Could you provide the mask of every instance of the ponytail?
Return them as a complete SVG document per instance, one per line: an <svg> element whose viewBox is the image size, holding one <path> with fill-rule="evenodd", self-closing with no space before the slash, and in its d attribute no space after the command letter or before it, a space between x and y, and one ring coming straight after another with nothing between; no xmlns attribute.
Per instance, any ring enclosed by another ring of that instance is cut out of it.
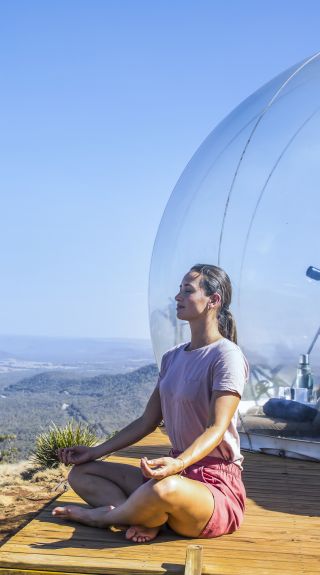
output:
<svg viewBox="0 0 320 575"><path fill-rule="evenodd" d="M224 337L237 344L237 331L235 319L229 309L222 307L218 314L218 325L219 331Z"/></svg>

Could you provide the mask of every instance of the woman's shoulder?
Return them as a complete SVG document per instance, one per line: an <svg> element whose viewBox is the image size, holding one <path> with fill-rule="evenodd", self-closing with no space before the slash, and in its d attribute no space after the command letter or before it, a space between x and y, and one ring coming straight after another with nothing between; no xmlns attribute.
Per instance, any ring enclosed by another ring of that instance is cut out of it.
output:
<svg viewBox="0 0 320 575"><path fill-rule="evenodd" d="M162 357L162 361L165 361L177 355L182 351L183 351L187 344L187 342L183 342L171 348L164 353Z"/></svg>
<svg viewBox="0 0 320 575"><path fill-rule="evenodd" d="M230 340L224 339L218 347L216 355L212 357L211 368L211 373L213 380L213 389L220 391L236 391L241 397L242 395L244 386L248 379L249 373L249 364L241 348L236 344Z"/></svg>
<svg viewBox="0 0 320 575"><path fill-rule="evenodd" d="M243 354L242 350L239 345L232 341L224 337L219 342L220 345L216 347L220 353L224 353L228 351L230 352L231 351L235 353L241 353Z"/></svg>
<svg viewBox="0 0 320 575"><path fill-rule="evenodd" d="M161 373L164 373L168 367L180 352L185 348L186 344L187 343L181 343L171 348L164 353L161 360Z"/></svg>
<svg viewBox="0 0 320 575"><path fill-rule="evenodd" d="M212 362L227 361L234 361L244 363L248 366L248 362L243 351L240 346L230 340L226 338L224 338L219 341L219 345L212 349Z"/></svg>

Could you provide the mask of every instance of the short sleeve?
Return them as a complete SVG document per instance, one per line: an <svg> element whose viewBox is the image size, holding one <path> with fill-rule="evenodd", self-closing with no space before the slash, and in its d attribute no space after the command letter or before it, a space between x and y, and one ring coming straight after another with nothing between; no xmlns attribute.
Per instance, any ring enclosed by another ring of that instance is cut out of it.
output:
<svg viewBox="0 0 320 575"><path fill-rule="evenodd" d="M164 376L167 370L168 362L170 351L170 350L163 355L161 361L160 369L157 382L156 387L159 387L160 383L160 382Z"/></svg>
<svg viewBox="0 0 320 575"><path fill-rule="evenodd" d="M241 397L243 393L244 387L248 379L249 368L248 363L240 348L236 346L234 348L221 351L221 352L212 366L212 390L217 391L227 391L236 392Z"/></svg>

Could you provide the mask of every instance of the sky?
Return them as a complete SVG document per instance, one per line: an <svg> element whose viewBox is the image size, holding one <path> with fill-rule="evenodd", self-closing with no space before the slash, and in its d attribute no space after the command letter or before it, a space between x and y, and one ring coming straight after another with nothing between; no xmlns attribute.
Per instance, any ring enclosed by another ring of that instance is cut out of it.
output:
<svg viewBox="0 0 320 575"><path fill-rule="evenodd" d="M0 64L1 68L0 115L0 221L1 271L0 294L0 333L76 337L104 337L149 338L148 301L148 277L153 245L163 211L177 180L197 148L216 125L244 99L277 74L319 50L320 3L316 1L274 0L161 0L0 0Z"/></svg>

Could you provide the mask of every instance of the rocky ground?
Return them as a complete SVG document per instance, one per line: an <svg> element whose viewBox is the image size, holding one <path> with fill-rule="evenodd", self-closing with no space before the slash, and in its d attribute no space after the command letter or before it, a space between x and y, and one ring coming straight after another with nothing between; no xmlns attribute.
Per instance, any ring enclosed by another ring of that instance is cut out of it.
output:
<svg viewBox="0 0 320 575"><path fill-rule="evenodd" d="M27 523L47 504L64 490L67 473L66 467L61 465L56 469L43 469L28 461L23 461L13 464L0 463L0 545L2 545L6 540Z"/></svg>

